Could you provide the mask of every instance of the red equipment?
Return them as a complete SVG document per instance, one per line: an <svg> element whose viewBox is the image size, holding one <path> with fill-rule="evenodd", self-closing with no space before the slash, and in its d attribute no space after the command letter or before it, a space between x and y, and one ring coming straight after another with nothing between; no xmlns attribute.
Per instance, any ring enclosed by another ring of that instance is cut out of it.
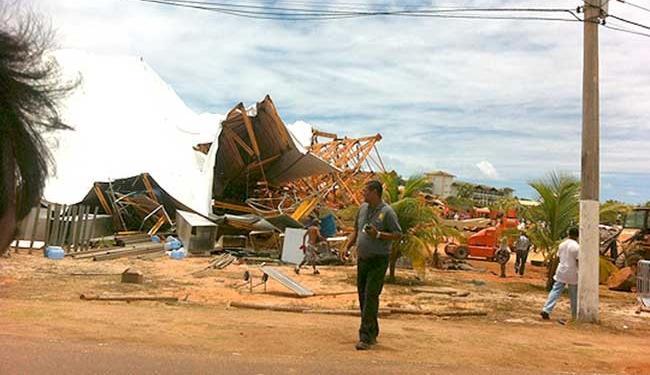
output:
<svg viewBox="0 0 650 375"><path fill-rule="evenodd" d="M504 230L517 228L519 224L515 210L511 210L507 212L506 216L501 218L495 226L491 226L471 235L468 239L466 244L460 244L450 243L445 246L445 253L458 259L463 259L470 257L485 258L492 261L495 261L495 254L499 247L502 234Z"/></svg>

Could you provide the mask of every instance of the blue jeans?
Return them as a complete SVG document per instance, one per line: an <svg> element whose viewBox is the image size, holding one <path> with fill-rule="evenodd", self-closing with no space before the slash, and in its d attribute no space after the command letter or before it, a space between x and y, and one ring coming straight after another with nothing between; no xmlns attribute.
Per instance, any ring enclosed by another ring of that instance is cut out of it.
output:
<svg viewBox="0 0 650 375"><path fill-rule="evenodd" d="M563 291L567 286L569 293L570 301L572 318L575 319L577 314L577 285L566 284L558 281L555 281L551 290L549 294L546 302L542 310L550 315L553 310Z"/></svg>

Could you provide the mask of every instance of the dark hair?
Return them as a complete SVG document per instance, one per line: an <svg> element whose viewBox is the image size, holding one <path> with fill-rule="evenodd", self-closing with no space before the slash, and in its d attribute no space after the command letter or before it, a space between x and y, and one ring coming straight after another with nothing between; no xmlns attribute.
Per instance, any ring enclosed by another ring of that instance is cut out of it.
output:
<svg viewBox="0 0 650 375"><path fill-rule="evenodd" d="M47 58L46 53L52 46L53 34L50 27L46 26L39 17L30 12L9 11L9 7L5 5L0 8L0 176L15 175L16 179L14 184L4 178L0 178L0 216L5 213L11 203L7 198L12 190L16 188L16 219L20 220L39 202L51 162L51 157L40 134L44 130L71 129L62 122L56 105L58 100L71 90L77 83L63 84L59 79L58 65L51 57Z"/></svg>
<svg viewBox="0 0 650 375"><path fill-rule="evenodd" d="M569 227L568 233L569 237L579 237L579 228L577 227L571 227L570 229Z"/></svg>
<svg viewBox="0 0 650 375"><path fill-rule="evenodd" d="M383 193L383 187L381 183L377 180L371 180L366 183L366 187L370 190L372 190L378 193L379 196L381 197Z"/></svg>

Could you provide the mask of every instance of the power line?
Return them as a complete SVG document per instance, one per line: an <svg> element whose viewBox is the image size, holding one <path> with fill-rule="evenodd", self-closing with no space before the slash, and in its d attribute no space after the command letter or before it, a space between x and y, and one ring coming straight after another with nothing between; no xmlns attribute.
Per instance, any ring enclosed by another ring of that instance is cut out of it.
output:
<svg viewBox="0 0 650 375"><path fill-rule="evenodd" d="M645 25L632 21L613 15L612 16L611 14L607 16L622 22L636 26L642 28L649 30L650 30L650 26Z"/></svg>
<svg viewBox="0 0 650 375"><path fill-rule="evenodd" d="M646 8L646 7L635 4L630 2L626 0L616 0L619 2L630 6L639 9L643 10L647 12L650 12L650 8Z"/></svg>
<svg viewBox="0 0 650 375"><path fill-rule="evenodd" d="M561 21L582 21L572 10L555 8L426 8L414 10L395 10L381 11L359 10L335 10L309 9L297 7L284 7L236 4L213 1L167 0L136 0L144 2L210 11L248 18L286 20L338 19L377 16L396 16L419 17L446 18L477 19L526 20ZM508 16L452 15L448 13L467 13L469 12L479 13L486 12L517 13L565 13L571 15L574 19L554 17Z"/></svg>
<svg viewBox="0 0 650 375"><path fill-rule="evenodd" d="M622 32L650 38L650 33L645 33L632 30L626 28L622 28L617 26L613 26L610 24L606 24L602 26L604 27L613 30Z"/></svg>

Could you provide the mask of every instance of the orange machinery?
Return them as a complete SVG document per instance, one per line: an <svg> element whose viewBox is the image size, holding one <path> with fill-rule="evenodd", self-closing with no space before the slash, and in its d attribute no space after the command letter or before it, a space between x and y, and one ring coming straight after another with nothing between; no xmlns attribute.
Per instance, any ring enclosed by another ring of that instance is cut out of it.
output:
<svg viewBox="0 0 650 375"><path fill-rule="evenodd" d="M460 244L450 243L445 246L445 253L458 259L464 259L468 257L483 258L493 261L495 257L495 254L499 247L502 234L505 230L517 228L519 224L515 210L509 210L506 215L501 217L496 225L491 226L471 235L468 239L466 244Z"/></svg>

